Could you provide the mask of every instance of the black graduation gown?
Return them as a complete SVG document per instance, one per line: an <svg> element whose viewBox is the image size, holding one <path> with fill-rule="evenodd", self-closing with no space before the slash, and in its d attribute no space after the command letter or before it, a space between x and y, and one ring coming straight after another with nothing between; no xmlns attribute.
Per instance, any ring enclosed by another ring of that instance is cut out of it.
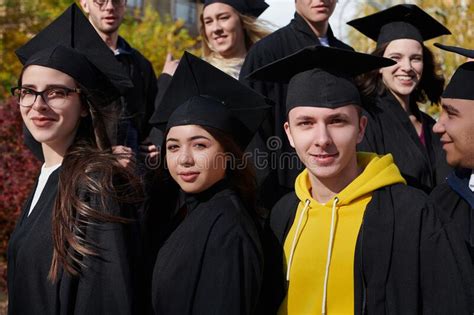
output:
<svg viewBox="0 0 474 315"><path fill-rule="evenodd" d="M152 293L153 307L155 314L171 314L175 315L198 314L253 314L257 305L261 284L263 264L262 251L257 227L235 192L227 187L226 183L221 181L203 193L186 196L187 215L162 246L156 260L153 276Z"/></svg>
<svg viewBox="0 0 474 315"><path fill-rule="evenodd" d="M427 197L423 192L414 188L400 184L396 184L378 190L373 193L372 198L365 211L356 244L354 264L354 296L355 314L413 314L430 313L424 312L423 299L423 293L420 289L420 268L427 261L419 257L420 249L428 244L435 243L441 254L446 254L448 246L445 238L439 236L443 231L433 212L423 208ZM283 273L283 247L286 236L294 221L299 200L293 191L280 200L275 206L272 211L269 224L273 234L273 247L266 251L272 255L264 257L271 260L275 266L272 284L265 287L272 288L272 292L265 294L273 295L274 299L268 305L269 314L275 313L284 298L286 285Z"/></svg>
<svg viewBox="0 0 474 315"><path fill-rule="evenodd" d="M239 80L253 89L272 100L275 104L272 112L262 126L247 150L253 154L256 149L260 153L254 157L257 173L257 177L261 190L259 194L263 200L263 204L269 209L278 201L281 196L290 191L293 187L296 177L304 167L299 160L294 150L290 145L284 131L283 125L286 120L286 105L287 84L259 81L251 82L245 78L248 74L261 67L311 45L320 45L320 41L303 18L296 12L293 20L286 26L269 35L252 46L247 55L241 70ZM328 28L327 35L330 46L344 49L353 50L350 46L335 38L330 27ZM278 137L269 139L271 137Z"/></svg>
<svg viewBox="0 0 474 315"><path fill-rule="evenodd" d="M435 288L430 293L431 314L474 314L474 308L474 193L467 188L468 178L472 171L458 170L456 172L465 174L465 180L458 180L464 183L465 194L470 194L471 204L459 193L455 191L460 185L452 184L454 176L450 176L447 183L437 186L430 194L427 205L435 210L444 226L446 235L453 253L449 255L439 255L429 259L432 261L431 268L427 273L426 278L430 281L427 285L428 289ZM437 253L432 249L428 248L433 253ZM449 266L455 265L454 269Z"/></svg>
<svg viewBox="0 0 474 315"><path fill-rule="evenodd" d="M451 168L447 163L440 139L432 130L435 120L418 109L416 105L412 105L415 115L419 116L422 123L426 146L421 143L415 128L400 104L391 93L388 92L377 98L367 110L368 124L363 141L358 146L358 151L374 152L380 154L386 154L391 153L397 166L409 185L423 190L428 193L438 184L443 183Z"/></svg>
<svg viewBox="0 0 474 315"><path fill-rule="evenodd" d="M151 64L140 52L130 46L123 38L119 37L118 42L118 47L122 47L119 54L115 57L122 64L133 83L134 87L128 90L121 99L122 106L123 110L122 114L122 118L128 118L132 123L132 127L136 129L138 138L136 139L140 144L148 135L151 128L148 121L154 111L154 104L157 93L157 81L155 73ZM127 134L126 130L121 130L120 125L117 134L117 143L127 145ZM132 148L136 144L128 144Z"/></svg>
<svg viewBox="0 0 474 315"><path fill-rule="evenodd" d="M52 284L47 278L51 263L53 250L51 226L51 215L57 192L60 168L51 174L38 201L30 215L27 216L32 200L33 194L28 199L9 242L8 251L8 311L9 315L24 314L46 315L59 314L135 314L138 306L134 304L134 287L137 280L130 271L140 267L135 265L132 250L136 244L132 242L133 224L114 224L110 223L88 226L86 232L86 239L95 243L100 249L100 257L87 257L83 261L88 267L82 270L81 277L73 277L61 271L57 282ZM93 196L83 195L84 199L94 208L99 204ZM131 218L131 213L110 208L113 214Z"/></svg>

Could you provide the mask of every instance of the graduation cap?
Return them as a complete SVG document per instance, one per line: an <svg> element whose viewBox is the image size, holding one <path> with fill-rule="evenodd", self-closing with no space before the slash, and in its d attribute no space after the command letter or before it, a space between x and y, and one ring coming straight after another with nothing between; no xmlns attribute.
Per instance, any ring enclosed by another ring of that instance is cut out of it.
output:
<svg viewBox="0 0 474 315"><path fill-rule="evenodd" d="M87 94L94 105L106 105L118 98L127 88L133 87L132 82L115 57L112 51L104 42L76 4L72 4L65 12L24 45L15 52L25 68L30 65L40 65L58 70L71 76L87 90Z"/></svg>
<svg viewBox="0 0 474 315"><path fill-rule="evenodd" d="M474 63L472 60L461 65L455 72L450 81L446 87L442 95L443 98L463 99L470 100L474 100L474 89L472 89L474 82ZM433 44L440 49L456 53L469 58L474 58L474 50L471 50L459 47L452 46L448 46L437 43Z"/></svg>
<svg viewBox="0 0 474 315"><path fill-rule="evenodd" d="M287 113L295 107L304 106L336 108L352 104L362 106L358 89L353 82L352 78L360 74L379 68L396 64L393 60L368 54L330 47L320 46L309 46L293 54L278 60L260 68L249 74L247 78L251 80L269 81L283 83L288 83L286 106Z"/></svg>
<svg viewBox="0 0 474 315"><path fill-rule="evenodd" d="M204 2L204 7L210 4L217 3L223 3L232 6L236 10L242 14L252 16L256 18L262 14L269 6L264 0L200 0Z"/></svg>
<svg viewBox="0 0 474 315"><path fill-rule="evenodd" d="M186 51L181 58L178 66L168 87L150 120L151 123L164 132L175 126L186 125L198 125L212 127L231 135L242 148L246 147L271 108L264 97L225 73Z"/></svg>
<svg viewBox="0 0 474 315"><path fill-rule="evenodd" d="M443 35L452 33L448 29L416 5L410 4L400 4L368 16L352 20L347 23L368 37L376 41L378 46L385 43L398 39L414 39L421 43L424 41Z"/></svg>

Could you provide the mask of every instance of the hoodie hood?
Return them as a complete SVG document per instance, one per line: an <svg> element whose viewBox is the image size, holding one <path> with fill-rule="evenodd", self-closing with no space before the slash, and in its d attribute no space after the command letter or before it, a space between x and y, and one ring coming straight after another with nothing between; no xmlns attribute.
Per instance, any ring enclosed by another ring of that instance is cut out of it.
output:
<svg viewBox="0 0 474 315"><path fill-rule="evenodd" d="M406 184L390 154L382 156L371 153L362 153L357 153L357 165L364 170L345 188L324 204L317 202L311 195L312 187L309 173L307 169L300 174L295 183L295 192L300 201L297 208L294 221L285 241L284 249L287 260L286 279L289 283L288 292L278 314L301 313L305 312L327 314L327 312L346 314L355 308L353 299L340 299L335 292L344 296L350 296L354 286L353 276L354 254L359 230L362 223L365 210L371 199L374 191L386 186L402 183ZM321 295L321 299L313 298Z"/></svg>
<svg viewBox="0 0 474 315"><path fill-rule="evenodd" d="M374 153L357 152L357 162L359 167L363 168L362 173L356 178L338 194L325 204L332 205L335 198L338 199L337 203L339 207L350 204L354 200L364 196L380 188L400 183L407 184L394 162L391 154L380 156ZM311 194L312 187L309 174L306 168L297 178L295 184L295 191L297 196L303 203L309 200L309 207L314 207L315 201Z"/></svg>

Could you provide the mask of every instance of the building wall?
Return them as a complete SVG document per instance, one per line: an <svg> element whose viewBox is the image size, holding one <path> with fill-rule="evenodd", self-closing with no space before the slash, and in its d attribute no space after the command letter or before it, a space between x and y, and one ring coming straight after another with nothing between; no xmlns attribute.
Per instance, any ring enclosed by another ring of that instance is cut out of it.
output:
<svg viewBox="0 0 474 315"><path fill-rule="evenodd" d="M189 30L191 34L196 35L198 34L199 20L199 13L202 6L201 2L198 0L128 0L128 6L136 8L144 8L145 5L149 4L163 16L167 15L171 16L173 20L181 19L185 21L185 25Z"/></svg>

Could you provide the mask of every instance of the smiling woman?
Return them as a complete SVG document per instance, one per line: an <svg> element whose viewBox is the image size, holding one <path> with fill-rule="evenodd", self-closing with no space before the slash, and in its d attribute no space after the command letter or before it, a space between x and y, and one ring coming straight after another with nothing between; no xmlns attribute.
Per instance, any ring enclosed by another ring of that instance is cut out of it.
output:
<svg viewBox="0 0 474 315"><path fill-rule="evenodd" d="M207 189L225 177L226 159L222 146L211 134L201 127L197 125L184 125L173 127L169 130L166 141L166 151L167 165L171 175L185 193L199 193Z"/></svg>
<svg viewBox="0 0 474 315"><path fill-rule="evenodd" d="M249 143L269 108L262 97L249 88L195 56L185 53L161 102L151 119L164 134L166 170L179 187L180 200L176 200L176 213L173 219L174 229L158 252L153 274L152 295L154 314L256 314L263 277L263 255L257 222L258 216L255 204L255 182L251 165L244 157L243 150ZM249 109L245 104L253 104Z"/></svg>
<svg viewBox="0 0 474 315"><path fill-rule="evenodd" d="M135 204L139 199L142 188L134 175L119 165L118 158L112 154L105 130L104 108L120 96L119 90L130 85L129 79L113 57L112 53L98 35L76 5L72 5L57 19L29 42L16 51L24 67L19 80L19 86L11 90L17 99L23 121L31 134L41 145L44 163L34 190L27 201L10 240L8 248L8 314L130 314L140 312L136 307L135 283L136 275L131 266L139 263L131 253L138 241L134 232Z"/></svg>
<svg viewBox="0 0 474 315"><path fill-rule="evenodd" d="M350 21L349 24L373 40L377 41L377 46L372 55L389 58L397 62L395 65L368 73L360 78L360 86L363 94L367 96L369 120L364 140L357 148L361 151L370 151L382 154L392 153L396 163L409 185L422 189L427 193L444 180L449 171L438 135L433 133L432 128L435 122L431 117L420 110L417 103L429 101L433 104L439 103L445 79L438 74L433 54L422 42L451 32L416 5L404 4L392 7L369 16Z"/></svg>
<svg viewBox="0 0 474 315"><path fill-rule="evenodd" d="M240 0L206 0L204 4L204 8L200 18L201 22L200 32L203 39L203 58L211 64L237 79L247 52L253 44L271 32L265 27L265 23L256 18L269 6L262 0L254 1L250 6L246 1Z"/></svg>

